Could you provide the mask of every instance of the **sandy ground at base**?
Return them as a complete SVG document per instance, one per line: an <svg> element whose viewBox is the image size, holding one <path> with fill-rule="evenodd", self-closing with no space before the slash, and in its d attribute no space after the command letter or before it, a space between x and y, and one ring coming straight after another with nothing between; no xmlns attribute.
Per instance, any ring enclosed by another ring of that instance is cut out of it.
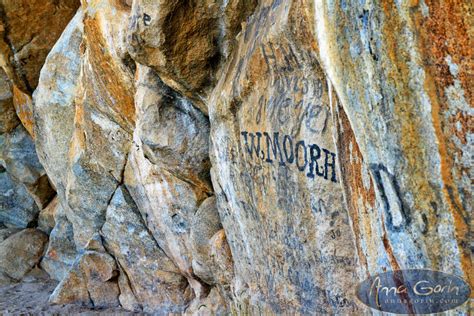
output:
<svg viewBox="0 0 474 316"><path fill-rule="evenodd" d="M75 305L50 305L48 302L49 297L58 283L50 278L43 270L35 269L19 283L4 285L0 285L0 315L84 315L135 315L120 308L106 309L92 309L87 307Z"/></svg>

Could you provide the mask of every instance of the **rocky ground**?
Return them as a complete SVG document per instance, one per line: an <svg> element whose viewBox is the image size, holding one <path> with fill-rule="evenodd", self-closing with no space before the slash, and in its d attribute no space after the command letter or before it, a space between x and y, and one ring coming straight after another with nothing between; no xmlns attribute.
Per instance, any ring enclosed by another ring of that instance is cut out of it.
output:
<svg viewBox="0 0 474 316"><path fill-rule="evenodd" d="M22 314L45 315L68 315L72 314L77 315L138 315L138 313L132 313L120 308L107 308L97 309L70 304L68 305L51 305L48 301L51 294L54 290L58 282L50 279L48 275L43 271L36 268L31 272L19 283L15 283L7 285L0 285L0 311L2 315L17 315Z"/></svg>

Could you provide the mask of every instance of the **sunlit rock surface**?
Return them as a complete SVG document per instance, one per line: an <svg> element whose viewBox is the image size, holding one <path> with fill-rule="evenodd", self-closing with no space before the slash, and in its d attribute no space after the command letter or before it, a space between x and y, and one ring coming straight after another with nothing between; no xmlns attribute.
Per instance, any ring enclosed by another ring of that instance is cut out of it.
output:
<svg viewBox="0 0 474 316"><path fill-rule="evenodd" d="M144 221L126 188L121 186L117 189L107 210L106 224L101 228L105 247L116 259L121 269L123 277L127 279L126 285L133 289L131 295L141 309L145 312L161 311L166 312L183 312L189 299L186 294L187 281L185 277L179 273L179 269L175 265L165 254L147 229ZM121 293L125 292L122 287L119 282ZM127 299L121 295L120 301Z"/></svg>
<svg viewBox="0 0 474 316"><path fill-rule="evenodd" d="M468 1L401 1L389 2L309 0L174 0L170 1L122 0L13 1L0 0L0 265L0 285L19 281L37 265L59 283L49 299L51 304L79 304L92 308L123 308L129 311L164 314L323 314L356 315L373 313L354 296L356 285L370 275L390 270L424 268L455 274L472 284L470 225L472 208L472 24L473 4ZM468 314L467 304L456 309L459 314Z"/></svg>
<svg viewBox="0 0 474 316"><path fill-rule="evenodd" d="M339 128L337 136L349 213L352 219L362 268L370 273L387 269L427 268L454 273L469 280L471 263L468 234L472 209L471 198L470 164L467 160L467 146L472 143L472 89L467 82L467 74L472 68L472 40L469 36L469 12L462 9L471 6L467 2L454 5L442 4L435 1L420 1L379 5L358 3L336 6L328 1L316 1L315 12L316 30L321 60L340 100L334 107Z"/></svg>
<svg viewBox="0 0 474 316"><path fill-rule="evenodd" d="M21 280L40 260L44 247L48 240L48 236L37 229L29 228L13 234L0 243L0 274L5 274L13 280Z"/></svg>

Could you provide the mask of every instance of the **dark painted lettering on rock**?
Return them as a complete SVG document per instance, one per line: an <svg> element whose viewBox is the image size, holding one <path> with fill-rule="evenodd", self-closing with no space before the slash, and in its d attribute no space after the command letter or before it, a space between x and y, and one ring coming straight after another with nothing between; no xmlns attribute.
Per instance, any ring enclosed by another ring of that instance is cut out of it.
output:
<svg viewBox="0 0 474 316"><path fill-rule="evenodd" d="M336 173L336 154L316 144L308 144L303 140L295 141L291 135L282 135L278 132L269 133L265 132L254 132L241 131L242 141L247 155L253 160L260 160L272 164L276 163L280 166L295 165L300 172L305 172L307 177L313 179L317 176L336 183L337 182Z"/></svg>

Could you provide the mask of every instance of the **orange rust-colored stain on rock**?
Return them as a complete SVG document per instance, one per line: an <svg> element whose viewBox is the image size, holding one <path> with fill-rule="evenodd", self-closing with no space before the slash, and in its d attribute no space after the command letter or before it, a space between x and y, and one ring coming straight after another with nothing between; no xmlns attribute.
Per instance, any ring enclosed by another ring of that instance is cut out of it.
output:
<svg viewBox="0 0 474 316"><path fill-rule="evenodd" d="M386 231L384 225L382 225L383 233L382 239L384 247L392 268L392 270L401 270L401 269L393 253L393 250L389 240L388 240Z"/></svg>
<svg viewBox="0 0 474 316"><path fill-rule="evenodd" d="M432 113L441 159L441 173L444 185L443 193L453 215L458 243L462 252L461 262L471 285L474 286L474 279L472 275L472 263L468 245L469 239L469 224L466 220L469 216L463 207L456 182L464 174L468 176L469 172L462 164L452 160L455 155L461 157L463 153L453 140L453 134L457 137L463 145L467 143L466 134L474 132L473 116L459 110L453 115L446 115L456 109L451 109L445 91L447 87L453 84L455 80L459 80L466 100L472 109L473 102L472 76L474 69L474 58L472 38L469 33L471 22L473 5L471 1L451 0L442 2L438 1L428 0L425 2L429 8L429 17L423 17L419 14L414 14L413 18L419 31L420 41L420 49L425 57L424 61L427 71L425 89L428 93L433 107ZM454 78L447 61L448 57L456 65L458 72ZM471 194L468 188L465 199L469 201ZM458 179L454 179L454 174L458 175ZM458 171L453 173L453 169Z"/></svg>
<svg viewBox="0 0 474 316"><path fill-rule="evenodd" d="M12 64L9 73L10 79L21 89L30 93L36 88L39 79L40 71L47 56L51 48L56 42L60 36L70 20L74 15L80 4L78 0L63 0L59 2L52 0L17 0L13 1L2 1L2 16L1 18L5 32L2 37L8 45L7 51L2 48L2 53L18 61Z"/></svg>
<svg viewBox="0 0 474 316"><path fill-rule="evenodd" d="M412 177L414 181L418 182L413 186L419 188L421 197L424 192L429 196L430 188L424 188L428 184L423 180L426 178L422 172L427 169L421 157L427 157L419 138L422 127L417 119L419 117L418 110L414 104L414 100L410 98L410 90L408 81L410 77L410 71L408 67L408 52L404 50L404 46L399 44L399 35L403 33L401 26L405 24L403 20L397 15L397 9L393 3L384 2L383 8L385 15L384 27L383 32L385 37L384 38L387 48L386 50L391 61L392 67L389 73L392 82L398 94L395 98L395 115L398 119L400 125L399 129L402 134L400 141L410 171L414 173Z"/></svg>
<svg viewBox="0 0 474 316"><path fill-rule="evenodd" d="M215 80L210 65L218 53L213 44L218 35L215 26L218 20L211 13L213 11L203 10L199 8L199 4L191 1L178 2L170 13L170 15L163 18L167 22L162 25L166 47L162 50L168 61L168 62L162 70L173 78L177 78L177 81L188 89L197 90L203 89ZM188 14L193 11L192 15Z"/></svg>
<svg viewBox="0 0 474 316"><path fill-rule="evenodd" d="M367 269L369 257L366 254L375 253L377 249L371 249L370 243L366 247L369 249L363 250L359 241L363 234L361 228L363 227L365 235L373 236L370 221L371 217L368 212L367 206L375 207L375 192L370 176L366 175L370 182L370 187L367 189L362 178L364 160L360 151L353 131L348 118L342 106L334 97L332 104L334 113L336 114L334 118L337 138L336 144L341 176L341 181L345 194L346 202L353 225L353 227L358 255L362 265ZM361 208L358 201L362 201L362 206Z"/></svg>
<svg viewBox="0 0 474 316"><path fill-rule="evenodd" d="M445 59L449 55L454 64L458 65L458 77L469 104L473 104L473 98L472 79L474 68L474 49L469 30L472 26L472 14L473 6L472 1L458 0L439 1L435 0L427 0L425 1L429 9L429 16L425 18L418 14L414 16L418 28L424 54L427 60L425 61L436 82L437 88L437 92L440 96L444 97L444 88L453 84L453 78L449 71L449 67ZM447 104L441 104L442 109L448 106Z"/></svg>
<svg viewBox="0 0 474 316"><path fill-rule="evenodd" d="M405 32L404 28L408 21L398 14L399 10L394 3L384 2L383 7L385 18L383 26L383 31L387 54L390 60L391 70L389 74L390 82L398 93L394 98L394 116L396 120L397 128L400 132L399 142L405 159L401 173L407 173L411 175L409 180L403 183L405 190L412 192L415 198L414 205L410 208L416 211L429 210L426 214L429 222L434 224L437 220L435 212L430 203L438 200L437 192L432 188L429 179L431 178L429 160L430 154L429 147L422 136L425 132L427 123L421 119L423 111L419 102L421 91L415 91L411 88L410 81L413 77L410 67L417 67L412 61L410 46L400 44L401 40L410 41L402 36ZM435 266L438 258L434 252L430 257Z"/></svg>
<svg viewBox="0 0 474 316"><path fill-rule="evenodd" d="M86 147L86 138L85 133L83 129L84 119L84 110L83 106L81 102L76 102L75 111L75 116L74 121L75 127L71 145L69 149L68 156L69 161L74 161L75 157L79 155L82 150Z"/></svg>
<svg viewBox="0 0 474 316"><path fill-rule="evenodd" d="M449 106L445 92L446 88L454 84L455 79L459 81L467 103L472 107L473 101L472 77L474 72L474 52L472 37L469 33L470 21L469 6L473 11L472 2L468 1L451 0L443 3L436 1L426 1L429 8L429 16L425 18L418 14L413 15L420 37L420 49L425 57L426 67L435 86L430 97L438 99L441 123L440 127L444 135L448 152L455 153L460 157L462 152L449 137L454 134L460 140L462 144L466 144L467 134L474 132L473 117L460 111L452 115L445 116ZM457 73L456 78L451 74L447 60L449 58L451 63L457 66ZM460 166L449 164L460 170L459 174L467 174L470 170L465 170Z"/></svg>
<svg viewBox="0 0 474 316"><path fill-rule="evenodd" d="M312 10L312 5L311 1L303 0L296 1L292 1L289 17L289 25L290 31L293 35L293 37L297 42L297 46L303 49L310 51L318 52L319 49L317 41L317 37L314 31L314 23L309 23L314 21L314 10Z"/></svg>
<svg viewBox="0 0 474 316"><path fill-rule="evenodd" d="M467 145L468 140L467 139L467 135L469 134L473 134L474 132L474 116L468 114L463 112L457 112L453 117L451 121L452 124L454 128L451 130L461 142L463 145ZM457 122L461 123L459 124L460 128L454 127Z"/></svg>
<svg viewBox="0 0 474 316"><path fill-rule="evenodd" d="M23 125L34 140L35 137L34 130L33 128L34 120L32 109L33 107L31 96L27 94L22 91L15 85L13 85L13 103L17 114L21 121Z"/></svg>
<svg viewBox="0 0 474 316"><path fill-rule="evenodd" d="M86 35L87 47L90 51L89 54L93 77L88 79L93 79L95 84L100 86L91 88L94 91L100 91L106 95L97 97L97 101L107 102L107 107L119 115L119 119L121 118L132 130L135 123L135 109L133 95L133 91L128 91L132 88L123 80L119 74L123 72L113 59L113 58L107 50L107 46L101 32L101 28L100 24L95 18L87 17L84 21L84 32Z"/></svg>
<svg viewBox="0 0 474 316"><path fill-rule="evenodd" d="M57 252L53 249L51 249L50 251L49 249L48 256L54 260L57 260L58 258Z"/></svg>

